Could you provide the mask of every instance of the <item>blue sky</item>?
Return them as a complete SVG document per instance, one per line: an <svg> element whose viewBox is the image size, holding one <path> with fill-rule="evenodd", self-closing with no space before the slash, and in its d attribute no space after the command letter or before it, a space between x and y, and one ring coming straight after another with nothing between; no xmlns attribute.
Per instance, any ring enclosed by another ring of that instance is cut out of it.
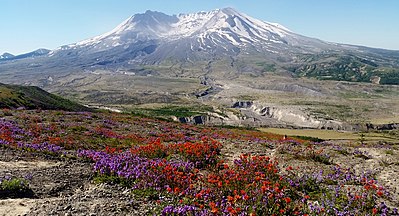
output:
<svg viewBox="0 0 399 216"><path fill-rule="evenodd" d="M41 48L53 49L59 46L76 42L110 31L125 19L136 13L142 13L149 9L163 12L169 14L187 13L201 11L206 11L218 8L231 7L253 17L266 21L279 23L297 33L327 41L354 44L382 48L399 50L399 0L239 0L232 1L218 0L203 0L199 1L185 0L54 0L0 0L0 53L7 52L18 54Z"/></svg>

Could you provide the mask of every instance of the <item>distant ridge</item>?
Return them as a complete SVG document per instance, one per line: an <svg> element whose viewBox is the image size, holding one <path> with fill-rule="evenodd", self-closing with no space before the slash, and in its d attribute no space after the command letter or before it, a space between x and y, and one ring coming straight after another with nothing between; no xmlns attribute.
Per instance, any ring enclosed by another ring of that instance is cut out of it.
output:
<svg viewBox="0 0 399 216"><path fill-rule="evenodd" d="M4 60L13 58L14 57L15 57L13 54L5 52L5 54L4 52L1 56L0 54L0 60Z"/></svg>
<svg viewBox="0 0 399 216"><path fill-rule="evenodd" d="M45 55L49 53L51 51L47 49L37 49L37 50L30 52L18 55L16 55L16 56L6 52L7 53L3 53L0 57L0 62L3 61L17 60L21 59L37 57Z"/></svg>

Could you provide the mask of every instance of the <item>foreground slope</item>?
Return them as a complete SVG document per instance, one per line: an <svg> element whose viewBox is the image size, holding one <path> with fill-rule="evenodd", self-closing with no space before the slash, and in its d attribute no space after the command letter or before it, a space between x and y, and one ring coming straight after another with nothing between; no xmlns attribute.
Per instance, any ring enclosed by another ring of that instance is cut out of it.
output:
<svg viewBox="0 0 399 216"><path fill-rule="evenodd" d="M397 215L399 182L398 167L398 133L388 135L397 141L389 142L373 142L366 138L353 143L344 140L326 141L308 137L289 137L240 128L208 127L174 123L124 114L110 113L72 112L25 110L0 111L0 214L13 215L52 215L56 214L89 215L249 215Z"/></svg>
<svg viewBox="0 0 399 216"><path fill-rule="evenodd" d="M90 109L77 103L71 101L47 92L37 87L29 86L8 85L0 83L0 108L16 109L21 107L29 109L59 110L76 111L89 111Z"/></svg>

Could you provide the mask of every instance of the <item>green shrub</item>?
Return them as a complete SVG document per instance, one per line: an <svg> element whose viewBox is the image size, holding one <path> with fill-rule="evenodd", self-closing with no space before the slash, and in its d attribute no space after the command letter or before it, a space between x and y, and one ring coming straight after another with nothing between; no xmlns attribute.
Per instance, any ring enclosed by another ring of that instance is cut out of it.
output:
<svg viewBox="0 0 399 216"><path fill-rule="evenodd" d="M9 178L1 179L0 177L0 198L3 197L12 197L10 198L17 197L31 197L33 196L33 192L30 188L27 180L22 178Z"/></svg>

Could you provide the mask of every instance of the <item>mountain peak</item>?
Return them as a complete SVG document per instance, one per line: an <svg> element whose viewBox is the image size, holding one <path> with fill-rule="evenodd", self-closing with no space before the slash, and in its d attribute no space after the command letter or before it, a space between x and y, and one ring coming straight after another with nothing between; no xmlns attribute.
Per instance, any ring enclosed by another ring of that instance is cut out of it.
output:
<svg viewBox="0 0 399 216"><path fill-rule="evenodd" d="M150 14L157 13L157 11L147 10L146 10L144 14Z"/></svg>
<svg viewBox="0 0 399 216"><path fill-rule="evenodd" d="M302 41L309 41L305 37L295 34L278 24L270 23L256 19L238 11L231 7L227 7L204 12L204 11L193 13L173 15L169 15L156 11L148 10L143 13L136 14L130 17L110 32L73 44L61 47L51 53L50 56L59 51L73 49L80 47L84 50L80 52L94 53L117 49L125 50L131 47L142 44L148 43L151 48L145 49L139 56L146 56L155 51L160 44L164 44L167 47L171 46L169 54L162 52L162 55L169 55L175 52L177 57L183 51L177 47L182 46L192 51L226 52L237 54L246 47L252 50L258 50L260 46L265 48L269 52L276 52L281 49L280 44L289 46L298 44Z"/></svg>
<svg viewBox="0 0 399 216"><path fill-rule="evenodd" d="M31 53L42 54L47 54L52 50L49 50L44 48L40 48L36 50Z"/></svg>
<svg viewBox="0 0 399 216"><path fill-rule="evenodd" d="M0 59L7 59L12 58L15 56L13 54L6 52L4 52L1 56L0 54Z"/></svg>
<svg viewBox="0 0 399 216"><path fill-rule="evenodd" d="M227 8L223 8L219 10L227 14L240 14L240 12L239 12L233 8L231 7L225 7Z"/></svg>
<svg viewBox="0 0 399 216"><path fill-rule="evenodd" d="M206 12L203 11L195 13L173 15L169 15L156 11L148 10L143 13L136 14L130 17L109 33L104 34L69 46L69 47L80 46L95 46L98 51L132 42L152 40L159 40L159 39L171 41L188 37L201 39L210 36L219 41L227 41L235 46L240 44L249 43L253 43L257 41L279 41L285 43L287 41L280 41L280 37L285 37L290 31L277 24L268 23L248 16L231 7L227 7ZM206 47L213 47L208 44L202 44Z"/></svg>

